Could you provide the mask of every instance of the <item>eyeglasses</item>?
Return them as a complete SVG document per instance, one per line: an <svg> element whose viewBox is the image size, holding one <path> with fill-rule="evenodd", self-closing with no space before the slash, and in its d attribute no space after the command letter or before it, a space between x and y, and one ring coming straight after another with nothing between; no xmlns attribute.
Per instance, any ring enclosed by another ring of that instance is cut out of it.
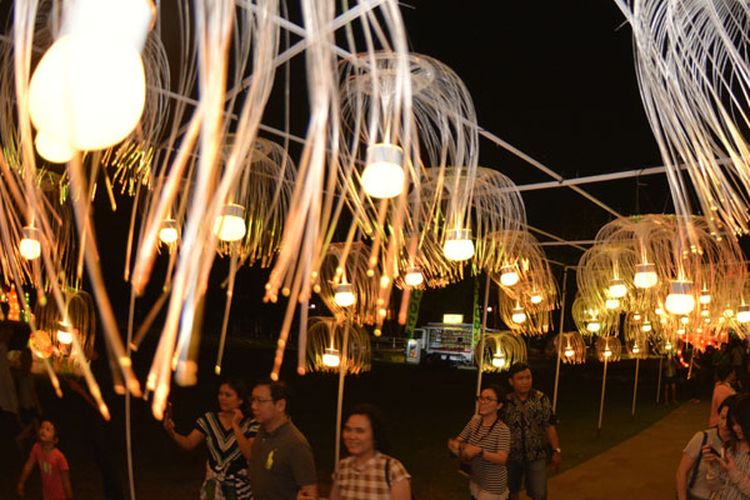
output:
<svg viewBox="0 0 750 500"><path fill-rule="evenodd" d="M493 402L497 402L498 400L493 398L478 396L476 397L476 401L482 403Z"/></svg>
<svg viewBox="0 0 750 500"><path fill-rule="evenodd" d="M268 399L254 397L250 399L251 404L252 403L264 403L271 402L274 400L271 398L266 398Z"/></svg>

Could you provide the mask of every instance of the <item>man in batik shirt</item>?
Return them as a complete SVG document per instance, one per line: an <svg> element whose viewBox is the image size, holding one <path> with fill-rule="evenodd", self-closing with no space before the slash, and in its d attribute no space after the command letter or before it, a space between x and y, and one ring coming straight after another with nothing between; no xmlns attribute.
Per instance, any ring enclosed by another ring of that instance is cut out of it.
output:
<svg viewBox="0 0 750 500"><path fill-rule="evenodd" d="M507 464L509 489L513 500L517 499L524 477L526 493L532 500L544 500L546 496L546 467L549 460L556 469L561 462L561 452L556 428L557 420L553 412L549 398L540 391L532 388L532 373L527 363L515 363L509 370L509 382L513 391L508 397L503 413L504 420L511 432L511 449Z"/></svg>

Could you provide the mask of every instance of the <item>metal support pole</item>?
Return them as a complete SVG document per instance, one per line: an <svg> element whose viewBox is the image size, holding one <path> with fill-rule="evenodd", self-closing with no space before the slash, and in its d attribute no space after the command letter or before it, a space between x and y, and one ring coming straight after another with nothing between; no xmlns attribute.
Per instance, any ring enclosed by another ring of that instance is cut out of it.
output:
<svg viewBox="0 0 750 500"><path fill-rule="evenodd" d="M657 405L660 402L661 390L662 370L663 360L663 356L659 358L658 379L657 383L656 400Z"/></svg>
<svg viewBox="0 0 750 500"><path fill-rule="evenodd" d="M639 372L639 364L640 358L636 358L635 373L633 392L632 406L631 411L631 415L635 417L636 408L637 392Z"/></svg>
<svg viewBox="0 0 750 500"><path fill-rule="evenodd" d="M489 295L490 289L490 279L489 275L486 275L486 280L484 298L484 302L481 328L480 333L480 340L478 353L479 353L477 382L476 391L476 396L480 396L483 375L484 359L485 337L487 320ZM478 402L475 402L475 413L478 413Z"/></svg>
<svg viewBox="0 0 750 500"><path fill-rule="evenodd" d="M562 292L560 317L559 324L558 343L555 378L552 409L554 414L556 412L558 396L558 389L560 373L561 356L562 348L562 337L564 325L566 301L567 282L569 269L567 266L564 270L564 274Z"/></svg>
<svg viewBox="0 0 750 500"><path fill-rule="evenodd" d="M345 377L348 366L348 351L349 319L347 319L345 325L344 334L340 353L339 374L337 402L336 428L335 449L335 457L334 462L336 472L338 469L338 465L340 458L341 430L342 424L343 392L344 394Z"/></svg>
<svg viewBox="0 0 750 500"><path fill-rule="evenodd" d="M604 405L606 385L607 370L608 362L605 356L604 361L602 384L600 402L599 415L598 419L597 434L601 431L602 426Z"/></svg>

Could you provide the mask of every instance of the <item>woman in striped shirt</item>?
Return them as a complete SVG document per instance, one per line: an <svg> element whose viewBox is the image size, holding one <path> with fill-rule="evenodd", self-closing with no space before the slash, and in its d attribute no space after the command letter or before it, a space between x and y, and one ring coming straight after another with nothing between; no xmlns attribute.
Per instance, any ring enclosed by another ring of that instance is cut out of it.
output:
<svg viewBox="0 0 750 500"><path fill-rule="evenodd" d="M510 430L500 419L498 415L506 395L500 386L488 385L482 390L477 398L478 412L467 424L457 437L449 439L448 444L449 450L470 466L470 490L473 500L507 500L509 492L508 488L506 463L510 449Z"/></svg>
<svg viewBox="0 0 750 500"><path fill-rule="evenodd" d="M247 472L247 462L250 458L252 443L259 427L256 422L245 416L242 409L245 405L245 397L248 392L244 383L236 379L226 379L221 383L218 393L219 411L206 413L198 418L192 431L187 435L176 433L174 423L169 412L164 421L164 425L169 435L182 449L191 450L206 441L208 456L206 467L206 477L201 487L200 500L252 500L252 491Z"/></svg>

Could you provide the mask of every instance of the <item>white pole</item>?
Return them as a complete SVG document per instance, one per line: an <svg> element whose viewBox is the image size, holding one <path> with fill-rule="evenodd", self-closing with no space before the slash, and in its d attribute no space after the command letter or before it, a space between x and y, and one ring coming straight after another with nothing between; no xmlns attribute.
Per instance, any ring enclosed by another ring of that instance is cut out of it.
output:
<svg viewBox="0 0 750 500"><path fill-rule="evenodd" d="M562 346L562 337L564 325L565 311L566 301L567 281L569 268L567 266L564 270L564 275L562 292L558 339L558 343L555 378L553 396L553 402L552 409L554 414L556 412L558 396L558 389L560 373L561 356Z"/></svg>
<svg viewBox="0 0 750 500"><path fill-rule="evenodd" d="M657 405L660 402L661 388L662 372L663 356L659 358L658 378L657 387L656 397L656 401Z"/></svg>
<svg viewBox="0 0 750 500"><path fill-rule="evenodd" d="M635 416L636 408L637 391L639 371L639 364L640 358L637 357L636 360L635 371L635 375L633 391L632 407L631 412L632 416Z"/></svg>
<svg viewBox="0 0 750 500"><path fill-rule="evenodd" d="M344 334L340 353L339 374L337 402L336 428L335 449L335 457L334 462L336 472L338 469L338 464L340 457L340 448L342 420L343 397L345 378L348 366L348 350L349 321L347 318L344 329Z"/></svg>
<svg viewBox="0 0 750 500"><path fill-rule="evenodd" d="M602 425L604 404L606 385L607 370L608 362L608 358L604 357L604 362L602 384L600 401L599 416L598 420L597 433L601 431Z"/></svg>
<svg viewBox="0 0 750 500"><path fill-rule="evenodd" d="M490 279L489 275L486 275L486 279L483 312L480 334L478 369L476 392L476 396L480 396L483 373L485 338L488 309L488 305L490 288ZM478 401L475 404L475 413L478 413Z"/></svg>

